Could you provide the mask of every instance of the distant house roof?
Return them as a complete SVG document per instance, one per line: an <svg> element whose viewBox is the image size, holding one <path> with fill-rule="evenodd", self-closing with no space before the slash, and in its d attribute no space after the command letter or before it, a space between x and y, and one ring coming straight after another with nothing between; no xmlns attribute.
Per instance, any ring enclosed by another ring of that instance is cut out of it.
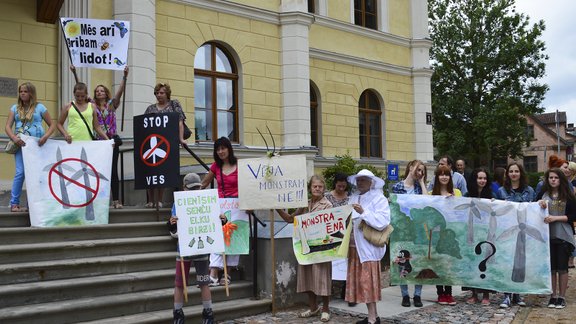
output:
<svg viewBox="0 0 576 324"><path fill-rule="evenodd" d="M534 123L538 125L547 133L548 133L550 137L556 138L556 132L555 132L545 125L545 123L541 121L539 117L543 115L551 115L549 114L544 114L540 115L536 115L530 116ZM574 144L570 142L562 136L560 136L560 141L565 145L571 145ZM552 123L556 123L555 122L553 118L555 113L551 113L552 115ZM565 112L564 114L564 119L565 117Z"/></svg>
<svg viewBox="0 0 576 324"><path fill-rule="evenodd" d="M556 120L555 119L556 112L551 112L553 113L546 113L532 116L536 119L541 122L541 123L546 125L551 124L555 124ZM559 122L560 123L566 123L567 121L566 112L558 112Z"/></svg>

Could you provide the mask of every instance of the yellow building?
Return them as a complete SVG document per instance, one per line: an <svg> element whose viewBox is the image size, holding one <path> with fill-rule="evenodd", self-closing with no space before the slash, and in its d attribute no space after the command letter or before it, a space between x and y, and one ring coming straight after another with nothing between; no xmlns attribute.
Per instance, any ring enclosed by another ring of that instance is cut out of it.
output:
<svg viewBox="0 0 576 324"><path fill-rule="evenodd" d="M0 39L1 123L5 122L9 107L17 101L14 85L30 80L37 86L39 99L56 119L60 107L72 98L73 79L69 70L69 62L56 17L72 17L129 20L132 26L128 63L130 70L126 91L125 121L122 137L132 138L132 117L141 113L154 101L153 88L157 82L170 83L173 97L180 100L185 110L188 126L194 131L188 145L203 158L210 161L213 139L227 135L235 144L239 157L262 155L266 148L258 130L266 133L269 128L282 152L307 154L309 163L308 172L332 164L336 155L348 154L381 168L389 161L400 162L416 158L426 161L433 160L432 127L426 121L427 114L431 112L429 55L431 42L428 38L426 0L181 0L68 0L64 1L2 0L0 4ZM119 85L122 73L103 70L78 69L81 80L86 80L90 89L98 84ZM14 169L12 156L1 153L0 189L9 190ZM183 164L196 164L183 150ZM3 135L1 145L8 139Z"/></svg>

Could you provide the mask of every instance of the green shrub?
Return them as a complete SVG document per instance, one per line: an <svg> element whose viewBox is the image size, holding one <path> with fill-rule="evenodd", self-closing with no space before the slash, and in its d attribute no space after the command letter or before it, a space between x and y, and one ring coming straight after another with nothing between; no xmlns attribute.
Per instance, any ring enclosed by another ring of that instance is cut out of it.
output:
<svg viewBox="0 0 576 324"><path fill-rule="evenodd" d="M332 166L327 168L322 171L322 175L326 182L327 190L333 190L333 181L335 173L342 173L348 176L358 173L361 169L367 169L371 171L374 175L383 179L385 175L384 172L371 165L364 164L360 164L349 155L347 154L341 156L336 156L336 163ZM384 190L387 194L387 186L385 186Z"/></svg>

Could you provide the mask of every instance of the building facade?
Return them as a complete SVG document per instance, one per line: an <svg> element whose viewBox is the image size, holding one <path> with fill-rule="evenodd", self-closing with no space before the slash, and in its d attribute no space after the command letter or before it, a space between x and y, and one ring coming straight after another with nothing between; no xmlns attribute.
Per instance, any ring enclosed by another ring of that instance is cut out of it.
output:
<svg viewBox="0 0 576 324"><path fill-rule="evenodd" d="M432 126L426 123L426 114L431 112L429 54L430 42L427 21L427 0L229 0L98 0L52 1L61 6L55 9L61 17L129 20L132 26L128 63L130 70L127 84L122 137L132 138L132 117L143 113L148 105L155 102L153 90L156 83L169 83L172 89L172 97L182 102L193 135L188 141L191 148L204 159L211 160L213 140L226 135L237 145L235 149L240 157L261 156L267 148L260 132L273 134L277 148L288 154L307 154L309 174L333 163L336 155L346 154L381 168L389 161L401 162L417 158L426 161L433 161ZM46 14L48 1L21 0L2 0L0 14L0 76L6 82L33 82L37 87L39 100L45 104L54 118L58 116L59 108L72 98L73 80L59 25L40 21L39 17ZM98 84L119 85L122 73L92 69L77 69L91 90ZM2 190L10 187L14 169L12 157L1 153L0 179ZM9 107L16 102L17 94L6 91L0 94L1 120L5 122ZM196 164L186 152L182 150L182 164Z"/></svg>

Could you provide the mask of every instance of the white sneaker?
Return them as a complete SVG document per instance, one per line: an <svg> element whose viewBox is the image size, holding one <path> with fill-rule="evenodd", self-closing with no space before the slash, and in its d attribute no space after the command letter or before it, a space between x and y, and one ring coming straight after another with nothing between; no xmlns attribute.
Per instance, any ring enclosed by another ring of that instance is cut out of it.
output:
<svg viewBox="0 0 576 324"><path fill-rule="evenodd" d="M510 297L506 296L502 302L499 306L501 308L509 308L511 303L510 301Z"/></svg>

